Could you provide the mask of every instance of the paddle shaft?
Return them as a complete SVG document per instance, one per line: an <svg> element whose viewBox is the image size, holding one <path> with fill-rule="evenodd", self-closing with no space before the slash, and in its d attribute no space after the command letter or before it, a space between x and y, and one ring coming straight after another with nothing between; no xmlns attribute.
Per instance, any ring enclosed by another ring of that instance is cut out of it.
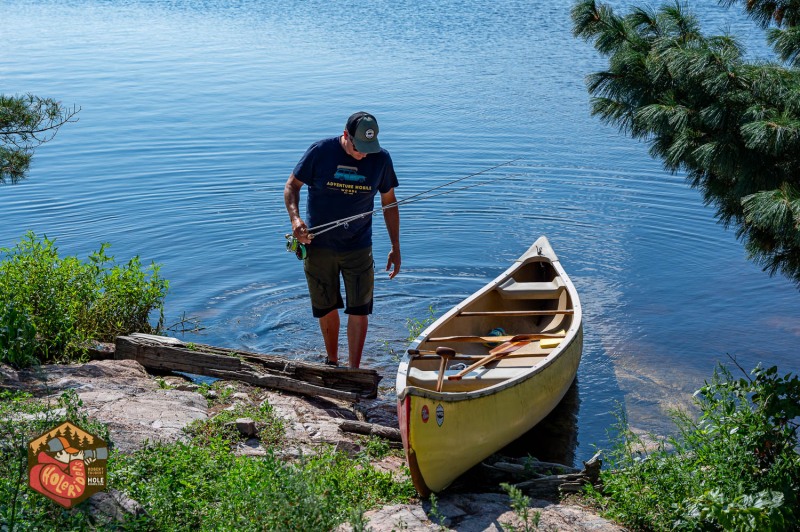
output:
<svg viewBox="0 0 800 532"><path fill-rule="evenodd" d="M491 350L488 355L455 375L448 376L448 380L459 380L465 375L476 369L505 356L509 354L523 346L528 344L531 340L522 340L520 341L508 341Z"/></svg>

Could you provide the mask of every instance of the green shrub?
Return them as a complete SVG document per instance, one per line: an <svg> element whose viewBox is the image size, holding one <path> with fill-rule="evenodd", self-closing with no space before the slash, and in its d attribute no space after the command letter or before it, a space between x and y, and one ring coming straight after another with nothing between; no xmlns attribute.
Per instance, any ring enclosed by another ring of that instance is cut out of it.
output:
<svg viewBox="0 0 800 532"><path fill-rule="evenodd" d="M84 262L73 256L60 258L54 241L28 232L14 248L0 248L0 325L7 333L0 333L0 352L3 361L19 367L29 365L35 359L40 361L71 360L81 356L92 341L112 341L118 335L137 331L153 332L163 325L163 303L169 283L160 277L158 264L144 268L137 256L123 264L118 264L106 253L109 244L104 244ZM160 313L156 327L150 326L149 319L153 312ZM36 338L32 348L30 338Z"/></svg>
<svg viewBox="0 0 800 532"><path fill-rule="evenodd" d="M316 455L303 457L295 462L287 462L270 452L264 457L235 456L230 449L230 441L222 436L206 439L202 446L185 443L150 446L129 456L114 455L114 465L110 469L111 485L123 490L142 503L153 520L149 525L158 530L330 530L353 517L354 512L388 502L409 500L415 493L410 481L398 482L387 472L379 471L368 463L349 459L343 454L328 450Z"/></svg>
<svg viewBox="0 0 800 532"><path fill-rule="evenodd" d="M0 311L0 361L4 361L20 368L30 366L37 362L36 354L36 329L27 313L19 311L13 303L7 303Z"/></svg>
<svg viewBox="0 0 800 532"><path fill-rule="evenodd" d="M683 412L673 412L672 418L677 428L677 435L659 442L655 450L646 452L644 442L628 428L624 416L620 416L615 446L608 455L608 468L601 475L604 486L603 494L594 493L607 515L634 529L643 530L789 530L800 517L800 458L797 452L797 425L794 421L800 413L800 380L790 374L779 378L775 366L768 369L756 368L748 378L734 379L728 370L720 366L710 381L694 394L700 413L698 420Z"/></svg>
<svg viewBox="0 0 800 532"><path fill-rule="evenodd" d="M263 445L279 445L284 441L285 433L284 421L274 413L272 406L265 402L258 406L250 406L237 403L230 409L222 410L209 419L196 420L184 428L184 432L192 438L192 443L200 446L209 445L215 441L217 437L221 436L227 440L234 442L242 438L235 426L236 418L251 418L254 422L258 432L257 436Z"/></svg>

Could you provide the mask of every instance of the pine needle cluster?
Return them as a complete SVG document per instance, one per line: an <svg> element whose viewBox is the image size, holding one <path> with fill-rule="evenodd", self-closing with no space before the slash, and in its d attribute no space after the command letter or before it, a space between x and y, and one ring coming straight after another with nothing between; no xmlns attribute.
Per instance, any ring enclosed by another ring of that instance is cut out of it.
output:
<svg viewBox="0 0 800 532"><path fill-rule="evenodd" d="M751 259L772 275L780 272L800 286L800 3L757 0L721 0L722 5L744 4L744 11L764 29L766 38L776 53L775 62L748 62L742 44L732 35L704 35L696 16L680 1L654 8L635 7L621 17L610 7L592 0L582 0L572 8L573 34L592 43L599 53L608 58L608 70L588 75L587 84L591 96L592 114L634 138L649 142L651 156L662 160L667 170L686 173L689 184L701 191L705 204L714 206L718 218L726 227L734 226Z"/></svg>

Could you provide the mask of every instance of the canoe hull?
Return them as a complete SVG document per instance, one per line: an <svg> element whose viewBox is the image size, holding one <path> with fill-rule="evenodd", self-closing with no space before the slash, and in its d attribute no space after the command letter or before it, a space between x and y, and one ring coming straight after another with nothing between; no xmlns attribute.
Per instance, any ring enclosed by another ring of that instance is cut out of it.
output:
<svg viewBox="0 0 800 532"><path fill-rule="evenodd" d="M575 378L582 354L583 336L578 298L562 270L561 275L573 291L569 302L577 307L578 312L564 341L545 359L517 377L502 383L479 390L460 393L437 392L433 389L409 385L402 373L408 371L409 357L404 360L398 373L398 418L409 467L414 485L422 495L443 490L459 476L475 465L528 431L550 413L565 395ZM446 322L458 312L454 309L421 334L420 341L436 333L439 321ZM503 282L502 274L494 283ZM483 291L492 290L491 283ZM471 297L480 297L480 292Z"/></svg>

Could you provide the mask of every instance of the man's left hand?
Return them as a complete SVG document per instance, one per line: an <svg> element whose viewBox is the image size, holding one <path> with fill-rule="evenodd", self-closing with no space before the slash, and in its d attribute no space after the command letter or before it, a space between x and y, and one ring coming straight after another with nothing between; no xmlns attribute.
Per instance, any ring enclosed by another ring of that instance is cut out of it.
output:
<svg viewBox="0 0 800 532"><path fill-rule="evenodd" d="M401 258L400 249L393 249L389 253L387 262L386 271L390 271L389 279L392 279L400 272Z"/></svg>

